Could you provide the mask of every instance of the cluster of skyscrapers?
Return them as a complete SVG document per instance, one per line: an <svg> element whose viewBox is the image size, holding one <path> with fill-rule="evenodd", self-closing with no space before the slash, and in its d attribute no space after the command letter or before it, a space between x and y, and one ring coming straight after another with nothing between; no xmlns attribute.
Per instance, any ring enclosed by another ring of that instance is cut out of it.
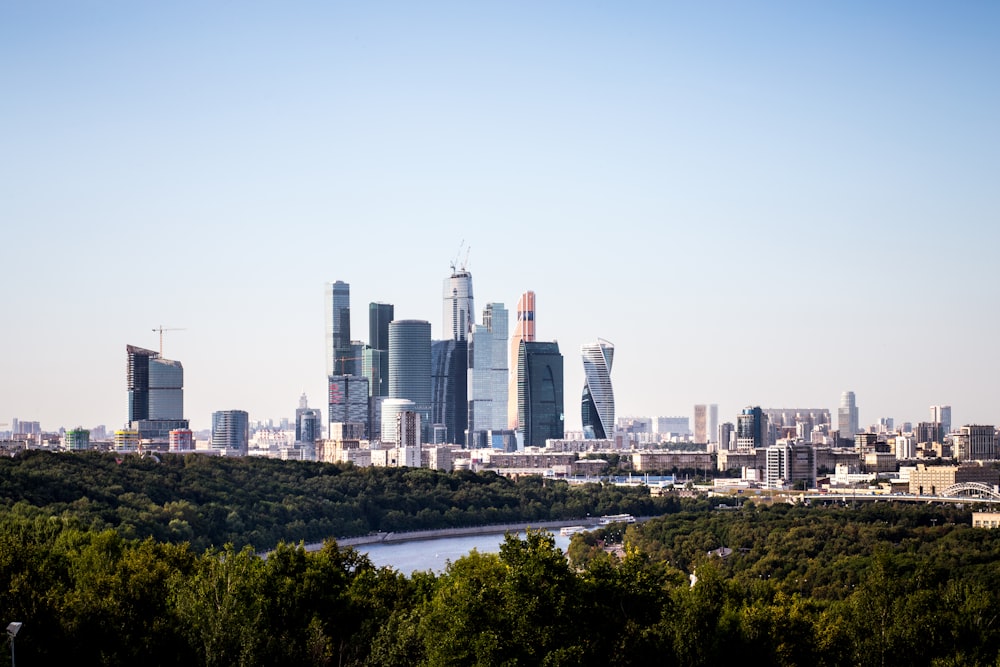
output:
<svg viewBox="0 0 1000 667"><path fill-rule="evenodd" d="M544 446L545 440L564 437L563 357L556 342L536 340L534 292L524 292L518 302L512 333L507 309L501 302L487 302L477 322L471 272L453 265L451 274L443 281L442 340L433 340L428 320L395 320L393 304L369 303L368 343L351 339L350 284L340 281L328 283L325 290L327 371L329 388L329 424L362 424L366 438L391 443L398 435L397 421L404 412L416 414L422 443L459 444L469 448L490 447L510 451L527 446ZM609 373L614 348L604 340L593 346L583 346L584 365L587 372L583 409L591 437L608 438L614 421L614 402Z"/></svg>

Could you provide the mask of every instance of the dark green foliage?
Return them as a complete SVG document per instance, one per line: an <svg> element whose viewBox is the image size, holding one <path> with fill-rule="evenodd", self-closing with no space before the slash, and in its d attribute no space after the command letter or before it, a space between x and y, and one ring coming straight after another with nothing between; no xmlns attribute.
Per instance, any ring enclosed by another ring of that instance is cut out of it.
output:
<svg viewBox="0 0 1000 667"><path fill-rule="evenodd" d="M219 458L200 455L161 455L159 459L93 453L57 454L36 451L0 460L0 516L58 517L82 528L113 529L126 538L152 538L159 542L189 543L197 552L227 544L266 549L282 541L316 543L332 537L350 537L378 531L393 532L505 523L521 523L625 512L643 516L676 510L676 498L651 498L645 490L602 484L571 486L564 482L531 477L516 481L491 473L443 472L425 469L371 468L253 458Z"/></svg>
<svg viewBox="0 0 1000 667"><path fill-rule="evenodd" d="M968 510L949 506L881 504L855 507L744 506L741 510L719 511L702 501L640 525L614 526L573 538L568 561L547 532L531 532L523 539L508 535L497 554L473 553L452 563L443 574L419 573L407 578L331 541L316 553L282 543L264 560L250 547L225 546L201 551L183 543L125 538L113 511L105 526L67 509L54 513L30 503L73 504L60 489L48 488L8 504L0 523L0 615L25 623L18 640L18 665L341 665L345 666L530 665L703 665L890 666L997 665L1000 660L1000 532L970 527ZM324 488L323 496L362 497L374 517L389 496L407 517L424 509L457 510L456 502L488 510L483 498L530 506L557 499L565 507L581 501L565 485L535 480L520 486L494 476L408 471L369 472L321 466L265 467L277 480L252 476L253 464L227 466L180 459L146 489L136 482L165 469L143 463L91 473L116 491L85 490L93 506L132 494L115 509L132 509L138 501L170 507L171 520L211 524L200 508L217 500L208 487L232 488L223 478L230 472L245 486L231 492L250 505L219 505L221 520L262 534L255 503L285 504L275 490L291 484ZM5 488L55 482L40 458L24 468L1 466ZM203 496L171 497L170 470L198 466ZM645 502L606 487L592 487L582 497L596 507ZM408 508L403 488L427 501ZM603 545L620 541L620 557L607 554ZM107 462L82 457L85 464L100 471ZM708 554L722 546L733 550L725 558ZM271 489L265 493L245 487L252 481Z"/></svg>

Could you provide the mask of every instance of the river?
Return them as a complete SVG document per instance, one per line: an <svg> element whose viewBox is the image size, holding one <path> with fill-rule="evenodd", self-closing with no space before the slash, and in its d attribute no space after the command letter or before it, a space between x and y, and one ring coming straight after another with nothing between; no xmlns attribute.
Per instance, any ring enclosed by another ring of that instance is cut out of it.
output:
<svg viewBox="0 0 1000 667"><path fill-rule="evenodd" d="M408 576L417 571L431 571L442 574L448 562L454 562L474 549L481 553L498 553L504 538L504 533L489 534L469 535L389 543L368 544L354 546L359 552L366 553L376 566L389 566ZM565 553L569 545L570 537L554 532L556 546ZM525 534L522 530L519 534L523 539Z"/></svg>

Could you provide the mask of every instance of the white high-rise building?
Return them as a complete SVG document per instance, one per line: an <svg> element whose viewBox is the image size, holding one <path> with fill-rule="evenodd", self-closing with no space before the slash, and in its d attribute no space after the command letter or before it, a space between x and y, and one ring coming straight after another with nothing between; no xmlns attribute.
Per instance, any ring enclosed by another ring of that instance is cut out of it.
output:
<svg viewBox="0 0 1000 667"><path fill-rule="evenodd" d="M855 436L859 431L859 424L858 409L856 403L855 395L853 391L845 391L842 394L838 411L838 422L839 438L843 440L849 440L853 442Z"/></svg>
<svg viewBox="0 0 1000 667"><path fill-rule="evenodd" d="M444 281L443 300L443 340L467 340L474 323L474 311L472 275L463 268L453 271L452 275Z"/></svg>
<svg viewBox="0 0 1000 667"><path fill-rule="evenodd" d="M585 380L581 405L584 435L585 439L608 439L614 437L615 411L614 395L610 377L614 354L614 346L606 340L599 339L596 343L586 344L581 347L581 354L584 368Z"/></svg>

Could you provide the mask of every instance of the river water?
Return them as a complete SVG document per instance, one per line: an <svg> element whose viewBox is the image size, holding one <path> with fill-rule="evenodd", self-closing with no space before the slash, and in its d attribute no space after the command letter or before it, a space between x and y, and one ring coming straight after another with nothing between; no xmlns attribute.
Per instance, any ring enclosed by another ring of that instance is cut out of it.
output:
<svg viewBox="0 0 1000 667"><path fill-rule="evenodd" d="M408 576L417 571L431 571L442 574L448 562L454 562L474 549L481 553L498 553L504 538L504 533L493 534L439 538L404 542L361 545L355 547L359 552L367 554L375 566L389 566ZM570 536L564 536L554 532L556 546L566 553L570 540ZM523 539L526 534L522 531L519 535Z"/></svg>

